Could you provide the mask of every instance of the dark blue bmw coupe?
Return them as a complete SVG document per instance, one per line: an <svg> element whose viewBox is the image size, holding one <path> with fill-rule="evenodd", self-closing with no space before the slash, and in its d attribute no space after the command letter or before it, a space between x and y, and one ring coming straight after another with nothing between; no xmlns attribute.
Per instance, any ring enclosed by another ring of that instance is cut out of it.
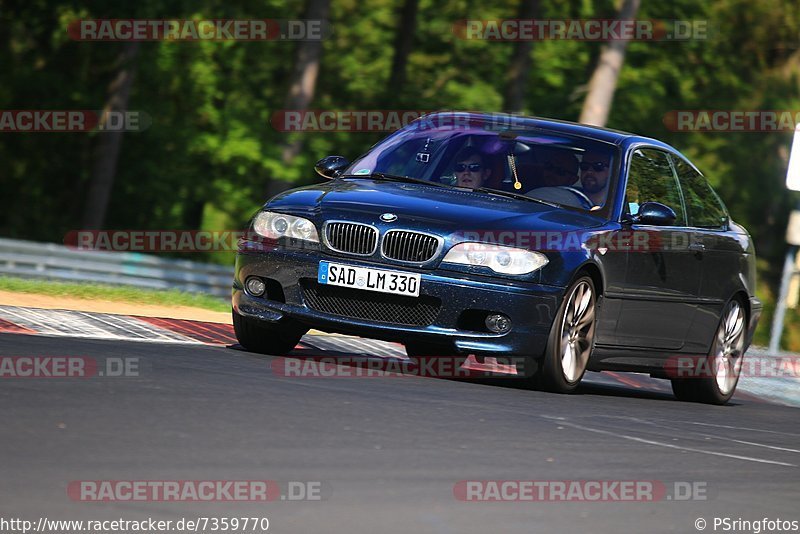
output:
<svg viewBox="0 0 800 534"><path fill-rule="evenodd" d="M402 342L410 355L470 355L524 361L528 381L558 393L574 391L586 370L635 371L670 380L678 399L723 404L736 389L743 358L762 310L755 296L755 251L746 229L732 221L725 206L696 167L677 150L659 141L626 133L553 120L493 114L442 113L426 116L390 135L352 163L340 156L325 157L315 167L326 183L291 190L274 197L256 214L237 254L232 298L235 335L247 350L276 355L289 353L309 328Z"/></svg>

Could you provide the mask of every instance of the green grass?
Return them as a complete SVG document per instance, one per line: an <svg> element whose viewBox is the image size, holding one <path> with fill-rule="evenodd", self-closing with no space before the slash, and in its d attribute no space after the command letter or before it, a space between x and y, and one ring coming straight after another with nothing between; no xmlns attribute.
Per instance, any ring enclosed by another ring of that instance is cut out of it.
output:
<svg viewBox="0 0 800 534"><path fill-rule="evenodd" d="M70 297L91 300L117 301L152 305L175 306L187 306L214 311L226 312L230 310L230 303L224 299L207 295L191 293L178 290L158 290L142 289L134 287L89 283L75 283L28 279L0 276L0 291L7 291L51 296Z"/></svg>

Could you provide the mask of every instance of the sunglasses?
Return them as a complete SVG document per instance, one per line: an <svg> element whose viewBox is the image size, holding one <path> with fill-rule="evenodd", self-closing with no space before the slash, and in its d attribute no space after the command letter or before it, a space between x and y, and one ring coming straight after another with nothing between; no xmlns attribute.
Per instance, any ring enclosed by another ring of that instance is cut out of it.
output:
<svg viewBox="0 0 800 534"><path fill-rule="evenodd" d="M605 168L609 166L608 163L602 162L580 162L580 170L585 171L592 169L596 172L602 172Z"/></svg>
<svg viewBox="0 0 800 534"><path fill-rule="evenodd" d="M566 176L571 174L573 175L577 174L575 172L571 172L563 167L553 165L552 162L546 162L545 165L545 170L552 173L556 174L561 177Z"/></svg>
<svg viewBox="0 0 800 534"><path fill-rule="evenodd" d="M454 168L455 172L464 172L468 169L471 172L476 172L482 170L482 164L478 163L472 163L468 164L462 163L457 163Z"/></svg>

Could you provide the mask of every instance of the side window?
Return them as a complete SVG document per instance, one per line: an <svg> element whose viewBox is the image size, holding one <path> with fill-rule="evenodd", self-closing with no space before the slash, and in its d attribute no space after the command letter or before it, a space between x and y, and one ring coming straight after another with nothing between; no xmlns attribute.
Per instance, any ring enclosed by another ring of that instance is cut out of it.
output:
<svg viewBox="0 0 800 534"><path fill-rule="evenodd" d="M673 156L676 169L684 197L688 218L688 224L695 227L710 228L721 228L725 225L728 218L727 211L719 198L703 176L684 160Z"/></svg>
<svg viewBox="0 0 800 534"><path fill-rule="evenodd" d="M653 149L636 149L632 156L628 174L626 197L629 212L633 215L637 214L640 206L646 202L658 202L668 206L674 210L677 216L676 225L683 225L685 221L679 188L666 153Z"/></svg>

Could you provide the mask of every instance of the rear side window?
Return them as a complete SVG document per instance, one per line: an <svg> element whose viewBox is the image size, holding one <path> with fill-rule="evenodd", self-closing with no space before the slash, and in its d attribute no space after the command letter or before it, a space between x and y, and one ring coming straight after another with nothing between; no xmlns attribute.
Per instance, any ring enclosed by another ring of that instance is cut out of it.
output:
<svg viewBox="0 0 800 534"><path fill-rule="evenodd" d="M689 225L694 227L709 228L722 228L727 224L728 216L726 208L705 178L688 163L681 158L673 156L675 165L685 202Z"/></svg>
<svg viewBox="0 0 800 534"><path fill-rule="evenodd" d="M633 153L629 169L626 195L629 213L636 216L640 206L646 202L659 202L673 209L677 216L676 225L683 225L685 220L679 188L666 153L652 149L637 149Z"/></svg>

